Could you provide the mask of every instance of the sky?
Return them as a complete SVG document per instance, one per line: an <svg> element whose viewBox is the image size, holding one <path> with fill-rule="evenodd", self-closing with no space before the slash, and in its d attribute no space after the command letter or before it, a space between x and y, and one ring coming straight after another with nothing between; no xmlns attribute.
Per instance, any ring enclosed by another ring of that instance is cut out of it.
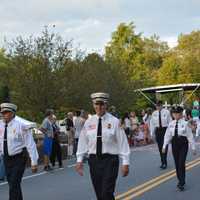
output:
<svg viewBox="0 0 200 200"><path fill-rule="evenodd" d="M0 46L3 46L5 36L8 41L13 39L20 35L27 37L30 35L38 36L46 25L51 30L58 33L68 40L73 39L75 45L79 45L81 49L90 52L94 51L102 53L106 44L110 41L112 32L114 32L119 24L123 22L128 23L133 21L136 26L136 33L142 32L144 36L148 37L154 34L160 36L160 39L168 42L169 46L172 47L176 45L178 36L182 33L187 34L194 30L200 30L200 0L0 0Z"/></svg>

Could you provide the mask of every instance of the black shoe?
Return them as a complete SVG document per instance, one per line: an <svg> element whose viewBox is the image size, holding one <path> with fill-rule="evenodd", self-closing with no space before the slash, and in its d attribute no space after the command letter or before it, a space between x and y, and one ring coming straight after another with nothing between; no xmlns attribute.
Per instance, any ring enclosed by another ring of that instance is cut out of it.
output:
<svg viewBox="0 0 200 200"><path fill-rule="evenodd" d="M3 181L1 182L5 181L5 178L0 178L0 181Z"/></svg>
<svg viewBox="0 0 200 200"><path fill-rule="evenodd" d="M163 164L159 167L162 169L166 169L167 167L167 165L165 164Z"/></svg>
<svg viewBox="0 0 200 200"><path fill-rule="evenodd" d="M177 186L179 190L180 191L184 191L185 187L184 189L184 185L182 185L178 184Z"/></svg>
<svg viewBox="0 0 200 200"><path fill-rule="evenodd" d="M52 171L54 169L52 168L48 165L49 166L46 166L44 167L44 171Z"/></svg>
<svg viewBox="0 0 200 200"><path fill-rule="evenodd" d="M47 167L47 171L52 171L54 169L52 167L48 166Z"/></svg>
<svg viewBox="0 0 200 200"><path fill-rule="evenodd" d="M168 165L164 164L162 169L166 169L168 167L166 166Z"/></svg>
<svg viewBox="0 0 200 200"><path fill-rule="evenodd" d="M48 171L48 166L44 166L44 171Z"/></svg>

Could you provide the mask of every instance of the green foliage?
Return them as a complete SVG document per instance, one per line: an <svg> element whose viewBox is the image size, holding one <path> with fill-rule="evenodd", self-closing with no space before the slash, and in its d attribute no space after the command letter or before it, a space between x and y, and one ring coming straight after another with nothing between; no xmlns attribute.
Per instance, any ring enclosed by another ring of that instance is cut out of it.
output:
<svg viewBox="0 0 200 200"><path fill-rule="evenodd" d="M194 31L190 34L180 35L177 47L170 49L166 43L161 41L158 36L154 35L151 38L143 37L141 33L136 34L134 22L129 23L121 23L113 33L111 39L105 46L105 55L102 56L94 52L86 55L80 50L75 49L71 40L65 41L57 34L51 32L45 27L41 35L35 38L32 36L26 39L20 36L8 44L6 50L0 49L0 101L2 102L9 98L13 102L17 104L19 108L19 115L35 121L40 122L44 116L44 111L48 108L53 108L56 112L57 118L64 118L67 112L83 109L92 112L93 110L91 105L90 94L97 91L108 92L111 97L110 105L114 105L120 113L133 110L137 111L150 106L146 100L134 92L135 89L150 86L194 82L200 82L200 31ZM174 95L168 95L164 97L172 102L174 99Z"/></svg>

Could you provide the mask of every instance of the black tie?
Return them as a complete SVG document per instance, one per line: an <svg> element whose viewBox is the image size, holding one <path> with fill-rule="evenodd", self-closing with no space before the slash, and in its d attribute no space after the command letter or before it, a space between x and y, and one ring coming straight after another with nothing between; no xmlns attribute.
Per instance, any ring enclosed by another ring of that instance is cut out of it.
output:
<svg viewBox="0 0 200 200"><path fill-rule="evenodd" d="M102 121L101 123L102 119L100 117L99 119L98 125L97 136L97 144L96 151L97 157L101 157L102 153Z"/></svg>
<svg viewBox="0 0 200 200"><path fill-rule="evenodd" d="M160 110L159 113L159 127L163 127L162 126L161 113L161 112Z"/></svg>
<svg viewBox="0 0 200 200"><path fill-rule="evenodd" d="M7 128L8 124L6 122L5 126L4 137L4 156L9 156L8 151L7 138Z"/></svg>
<svg viewBox="0 0 200 200"><path fill-rule="evenodd" d="M175 129L175 133L174 135L177 139L178 135L178 119L176 122Z"/></svg>

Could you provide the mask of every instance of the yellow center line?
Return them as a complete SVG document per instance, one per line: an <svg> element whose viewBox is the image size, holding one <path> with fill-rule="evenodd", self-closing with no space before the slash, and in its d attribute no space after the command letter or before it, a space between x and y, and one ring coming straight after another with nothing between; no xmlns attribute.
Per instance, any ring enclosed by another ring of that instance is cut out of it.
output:
<svg viewBox="0 0 200 200"><path fill-rule="evenodd" d="M153 184L148 186L141 190L131 195L126 198L122 199L125 200L131 200L135 197L141 196L141 195L155 187L161 184L162 183L163 183L176 176L176 173L175 173L171 175L166 177L163 179L158 181ZM188 170L200 164L200 160L199 162L193 164L188 166L187 168L186 166L186 170Z"/></svg>
<svg viewBox="0 0 200 200"><path fill-rule="evenodd" d="M122 198L132 194L133 193L139 191L137 190L145 189L143 188L153 184L154 183L162 179L162 180L166 177L170 177L172 174L174 177L175 173L175 170L172 170L168 172L159 176L148 181L140 185L128 190L128 191L116 196L116 200L120 200ZM186 167L193 164L197 162L200 162L200 161L199 157L198 159L196 159L192 161L187 163L186 166Z"/></svg>

